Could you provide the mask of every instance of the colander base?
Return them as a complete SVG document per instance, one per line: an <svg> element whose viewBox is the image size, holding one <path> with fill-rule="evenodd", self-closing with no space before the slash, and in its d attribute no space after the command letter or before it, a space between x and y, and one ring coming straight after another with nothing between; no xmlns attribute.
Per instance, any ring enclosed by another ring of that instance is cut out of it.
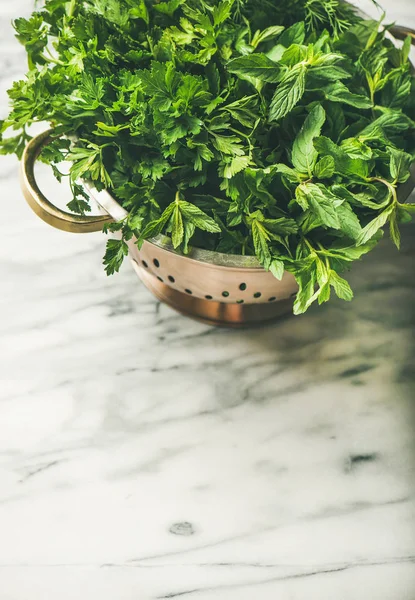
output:
<svg viewBox="0 0 415 600"><path fill-rule="evenodd" d="M141 267L135 269L141 280L156 298L178 312L197 321L214 326L236 328L240 328L264 325L284 317L292 316L293 304L293 298L270 303L242 304L231 304L197 298L174 289L159 280Z"/></svg>

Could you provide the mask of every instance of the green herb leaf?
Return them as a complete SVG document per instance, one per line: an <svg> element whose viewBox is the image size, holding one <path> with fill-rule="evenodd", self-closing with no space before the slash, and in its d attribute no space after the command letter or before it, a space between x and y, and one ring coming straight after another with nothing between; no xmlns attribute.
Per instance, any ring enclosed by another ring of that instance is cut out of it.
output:
<svg viewBox="0 0 415 600"><path fill-rule="evenodd" d="M305 23L302 21L298 21L284 31L284 33L280 36L279 40L279 44L287 48L294 44L300 45L304 43L305 37Z"/></svg>
<svg viewBox="0 0 415 600"><path fill-rule="evenodd" d="M330 81L338 81L342 79L347 79L351 77L351 74L343 68L336 65L328 65L324 65L310 68L311 74L315 77L323 79Z"/></svg>
<svg viewBox="0 0 415 600"><path fill-rule="evenodd" d="M331 84L323 89L326 98L332 102L341 103L360 109L369 109L373 107L373 102L367 97L361 94L352 93L341 81L335 81L337 83Z"/></svg>
<svg viewBox="0 0 415 600"><path fill-rule="evenodd" d="M278 259L274 258L271 262L269 269L276 279L281 280L282 280L283 277L285 272L285 265L283 261Z"/></svg>
<svg viewBox="0 0 415 600"><path fill-rule="evenodd" d="M314 171L314 176L318 179L330 179L334 175L335 169L335 162L332 156L327 155L322 158L315 166Z"/></svg>
<svg viewBox="0 0 415 600"><path fill-rule="evenodd" d="M393 242L399 250L401 245L401 236L398 224L397 215L397 210L396 210L394 211L393 211L390 217L390 235Z"/></svg>
<svg viewBox="0 0 415 600"><path fill-rule="evenodd" d="M351 301L353 298L353 292L348 282L344 279L339 276L335 271L331 270L329 277L329 284L333 287L336 294L340 299L347 301Z"/></svg>
<svg viewBox="0 0 415 600"><path fill-rule="evenodd" d="M349 157L344 150L343 150L328 138L324 136L314 139L314 145L317 151L320 156L331 156L334 161L335 172L346 177L350 176L365 179L369 176L371 166L370 162L363 159L354 159Z"/></svg>
<svg viewBox="0 0 415 600"><path fill-rule="evenodd" d="M392 203L375 218L366 225L363 229L357 240L357 245L361 245L367 242L385 225L390 217L395 211L395 207L393 203Z"/></svg>
<svg viewBox="0 0 415 600"><path fill-rule="evenodd" d="M410 168L413 161L412 156L407 153L392 147L388 147L388 151L390 155L390 172L392 177L396 183L404 183L409 179L410 175Z"/></svg>
<svg viewBox="0 0 415 600"><path fill-rule="evenodd" d="M306 198L310 210L325 226L336 230L341 228L341 224L335 205L336 197L332 194L328 188L320 184L304 183L299 186L301 194Z"/></svg>
<svg viewBox="0 0 415 600"><path fill-rule="evenodd" d="M195 205L188 202L182 200L179 204L181 212L186 219L193 223L193 225L199 229L212 233L220 233L221 230L218 224L210 217Z"/></svg>
<svg viewBox="0 0 415 600"><path fill-rule="evenodd" d="M305 87L307 67L303 64L299 64L289 71L287 75L283 78L276 91L272 99L269 110L269 121L278 121L288 114L296 106L303 96L305 91Z"/></svg>
<svg viewBox="0 0 415 600"><path fill-rule="evenodd" d="M255 33L251 42L251 46L256 49L258 45L266 41L279 36L284 30L284 26L275 25L270 27L269 27L262 31L259 30Z"/></svg>
<svg viewBox="0 0 415 600"><path fill-rule="evenodd" d="M340 223L340 228L343 233L348 237L353 240L357 241L360 237L362 230L359 220L357 216L353 211L351 206L347 202L343 202L343 203L337 206L336 210Z"/></svg>
<svg viewBox="0 0 415 600"><path fill-rule="evenodd" d="M107 245L106 252L104 257L104 261L105 269L108 276L116 272L118 272L121 266L124 259L128 254L128 247L126 243L123 239L111 239L107 241Z"/></svg>
<svg viewBox="0 0 415 600"><path fill-rule="evenodd" d="M272 258L269 246L270 239L269 234L266 229L261 222L257 219L252 219L252 234L255 252L261 263L265 269L269 269L271 265Z"/></svg>
<svg viewBox="0 0 415 600"><path fill-rule="evenodd" d="M233 60L229 63L227 67L230 73L233 73L242 78L246 78L246 77L259 79L260 81L274 83L278 81L280 73L280 69L276 63L268 58L265 54L258 53L240 57Z"/></svg>
<svg viewBox="0 0 415 600"><path fill-rule="evenodd" d="M168 16L172 18L175 12L181 5L185 3L186 0L168 0L168 1L156 3L152 6L156 12L164 14Z"/></svg>
<svg viewBox="0 0 415 600"><path fill-rule="evenodd" d="M184 227L182 213L180 205L177 203L174 208L172 217L171 230L173 247L178 248L183 241L184 237Z"/></svg>
<svg viewBox="0 0 415 600"><path fill-rule="evenodd" d="M292 161L295 168L302 173L308 174L311 178L317 160L318 154L313 145L314 138L320 136L321 130L324 124L326 117L325 111L321 105L316 105L312 110L306 119L293 145L292 156Z"/></svg>

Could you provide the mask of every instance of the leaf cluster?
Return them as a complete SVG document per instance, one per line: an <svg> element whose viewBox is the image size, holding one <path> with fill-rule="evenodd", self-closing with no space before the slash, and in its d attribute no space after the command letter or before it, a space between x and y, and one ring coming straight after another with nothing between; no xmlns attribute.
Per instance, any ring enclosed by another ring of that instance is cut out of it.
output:
<svg viewBox="0 0 415 600"><path fill-rule="evenodd" d="M387 222L395 245L400 243L399 224L408 220L413 206L400 204L396 188L408 179L414 156L414 81L409 60L410 38L400 50L389 40L381 23L360 19L348 5L338 0L188 0L46 0L45 5L28 19L15 20L16 36L28 51L28 74L10 88L11 112L1 124L1 152L21 154L33 123L47 121L55 127L58 139L42 154L60 180L59 162L71 161L70 180L73 196L69 209L82 214L91 209L78 180L91 179L98 189L107 188L130 213L127 219L106 229L120 232L120 239L109 240L104 261L108 274L118 270L127 251L126 242L135 236L140 243L160 233L170 235L174 246L186 253L190 245L232 254L256 254L263 266L280 279L286 269L294 274L300 286L294 312L303 313L314 301L327 302L332 292L348 301L354 295L341 274L376 245Z"/></svg>

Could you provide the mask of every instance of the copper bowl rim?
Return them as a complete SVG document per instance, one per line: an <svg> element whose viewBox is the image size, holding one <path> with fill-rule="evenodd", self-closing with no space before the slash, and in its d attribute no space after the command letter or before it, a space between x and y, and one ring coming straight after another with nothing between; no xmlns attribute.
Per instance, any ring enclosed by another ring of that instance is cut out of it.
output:
<svg viewBox="0 0 415 600"><path fill-rule="evenodd" d="M187 255L173 248L172 240L167 236L161 234L148 239L143 243L149 243L175 255L198 262L222 267L263 270L264 269L256 257L252 255L241 255L229 254L207 250L196 247L190 247ZM100 206L115 220L118 221L128 216L128 213L110 193L108 190L97 191L92 182L83 181L83 183L88 193L95 201Z"/></svg>

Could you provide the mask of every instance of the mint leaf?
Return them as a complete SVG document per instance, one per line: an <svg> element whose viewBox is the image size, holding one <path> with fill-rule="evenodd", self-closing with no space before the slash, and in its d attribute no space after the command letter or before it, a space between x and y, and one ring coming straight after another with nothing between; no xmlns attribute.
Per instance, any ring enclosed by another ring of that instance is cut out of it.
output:
<svg viewBox="0 0 415 600"><path fill-rule="evenodd" d="M274 258L271 263L269 267L270 272L273 274L276 279L281 280L282 280L285 270L285 265L283 261L278 259Z"/></svg>
<svg viewBox="0 0 415 600"><path fill-rule="evenodd" d="M264 219L263 222L267 229L270 235L276 234L277 236L284 235L295 234L298 230L298 226L295 220L290 218L284 217L273 219Z"/></svg>
<svg viewBox="0 0 415 600"><path fill-rule="evenodd" d="M320 156L331 156L334 161L335 172L346 177L348 176L357 177L365 180L369 175L371 165L370 162L363 159L354 159L349 157L344 150L343 150L327 137L322 136L314 140L314 145Z"/></svg>
<svg viewBox="0 0 415 600"><path fill-rule="evenodd" d="M397 214L397 210L393 211L390 217L390 236L393 242L399 251L401 244L401 236L398 224Z"/></svg>
<svg viewBox="0 0 415 600"><path fill-rule="evenodd" d="M256 49L258 45L264 42L280 35L284 30L284 26L276 25L269 27L262 31L258 30L255 33L251 42L251 46Z"/></svg>
<svg viewBox="0 0 415 600"><path fill-rule="evenodd" d="M292 156L292 161L295 168L302 173L308 174L311 178L317 160L318 154L313 145L313 140L320 135L322 127L324 124L326 117L325 111L321 105L316 105L307 117L293 145Z"/></svg>
<svg viewBox="0 0 415 600"><path fill-rule="evenodd" d="M303 44L305 39L305 23L302 21L298 21L300 22L295 23L283 32L279 39L279 44L287 48L294 44Z"/></svg>
<svg viewBox="0 0 415 600"><path fill-rule="evenodd" d="M210 217L199 208L193 204L183 200L182 199L179 203L180 210L184 217L195 225L199 229L212 233L220 233L221 230L218 224Z"/></svg>
<svg viewBox="0 0 415 600"><path fill-rule="evenodd" d="M171 234L173 246L174 248L178 248L183 241L184 237L184 228L183 219L181 211L179 204L175 205L171 221Z"/></svg>
<svg viewBox="0 0 415 600"><path fill-rule="evenodd" d="M358 261L362 256L366 254L375 248L379 241L383 236L378 233L363 245L357 246L339 247L336 245L327 250L322 250L321 254L328 257L348 262Z"/></svg>
<svg viewBox="0 0 415 600"><path fill-rule="evenodd" d="M144 229L140 237L142 241L149 238L154 237L160 234L166 226L170 219L175 209L175 203L171 203L165 210L162 214L161 217L150 222L147 225Z"/></svg>
<svg viewBox="0 0 415 600"><path fill-rule="evenodd" d="M229 62L227 66L229 72L237 75L242 78L246 77L259 79L260 81L274 83L278 81L280 73L280 69L276 63L268 58L265 54L258 53L237 58Z"/></svg>
<svg viewBox="0 0 415 600"><path fill-rule="evenodd" d="M304 183L299 186L299 191L308 202L309 210L327 227L337 230L341 228L341 224L335 205L336 198L325 186L320 184Z"/></svg>
<svg viewBox="0 0 415 600"><path fill-rule="evenodd" d="M351 74L343 68L336 65L329 65L331 64L314 67L311 67L310 72L313 76L318 78L323 79L330 81L338 81L342 79L347 79L351 77Z"/></svg>
<svg viewBox="0 0 415 600"><path fill-rule="evenodd" d="M374 153L370 146L359 140L359 138L348 138L343 140L340 147L342 151L346 153L349 157L359 159L368 160L373 159Z"/></svg>
<svg viewBox="0 0 415 600"><path fill-rule="evenodd" d="M391 134L398 134L409 129L414 127L414 122L406 114L401 111L393 110L385 110L384 113L360 131L359 137L362 141L366 140L377 139L381 133L385 134L387 136Z"/></svg>
<svg viewBox="0 0 415 600"><path fill-rule="evenodd" d="M337 206L336 210L340 223L340 228L343 233L348 237L353 240L357 241L360 237L362 230L359 220L357 216L353 211L351 207L347 202L343 202L343 203Z"/></svg>
<svg viewBox="0 0 415 600"><path fill-rule="evenodd" d="M363 229L357 240L357 245L361 245L367 242L386 224L388 220L395 210L395 205L392 203L375 218L366 225Z"/></svg>
<svg viewBox="0 0 415 600"><path fill-rule="evenodd" d="M269 121L278 121L288 114L298 103L304 95L306 78L307 67L303 64L299 64L290 70L287 75L283 78L276 91L272 99L269 110Z"/></svg>
<svg viewBox="0 0 415 600"><path fill-rule="evenodd" d="M304 313L318 297L320 290L316 294L317 276L317 264L318 258L316 254L313 254L302 260L297 261L292 269L294 275L299 286L299 290L294 303L294 314L299 315Z"/></svg>
<svg viewBox="0 0 415 600"><path fill-rule="evenodd" d="M392 177L396 183L404 183L409 179L410 175L410 168L413 161L412 156L407 153L392 147L388 147L388 151L390 155L390 172Z"/></svg>
<svg viewBox="0 0 415 600"><path fill-rule="evenodd" d="M348 282L344 279L339 276L335 271L331 270L329 276L329 284L333 287L336 294L340 299L347 301L351 301L354 295L352 290Z"/></svg>
<svg viewBox="0 0 415 600"><path fill-rule="evenodd" d="M294 169L284 164L281 163L274 165L270 168L269 167L270 172L274 173L279 173L283 175L286 179L293 183L300 183L303 178L302 174L298 172Z"/></svg>
<svg viewBox="0 0 415 600"><path fill-rule="evenodd" d="M341 103L363 110L373 108L373 102L367 97L363 95L354 93L349 90L346 85L339 81L336 81L336 83L326 86L323 90L325 97L332 102Z"/></svg>
<svg viewBox="0 0 415 600"><path fill-rule="evenodd" d="M318 179L330 179L334 175L335 169L335 162L332 156L327 155L322 158L315 166L314 171L314 176Z"/></svg>

